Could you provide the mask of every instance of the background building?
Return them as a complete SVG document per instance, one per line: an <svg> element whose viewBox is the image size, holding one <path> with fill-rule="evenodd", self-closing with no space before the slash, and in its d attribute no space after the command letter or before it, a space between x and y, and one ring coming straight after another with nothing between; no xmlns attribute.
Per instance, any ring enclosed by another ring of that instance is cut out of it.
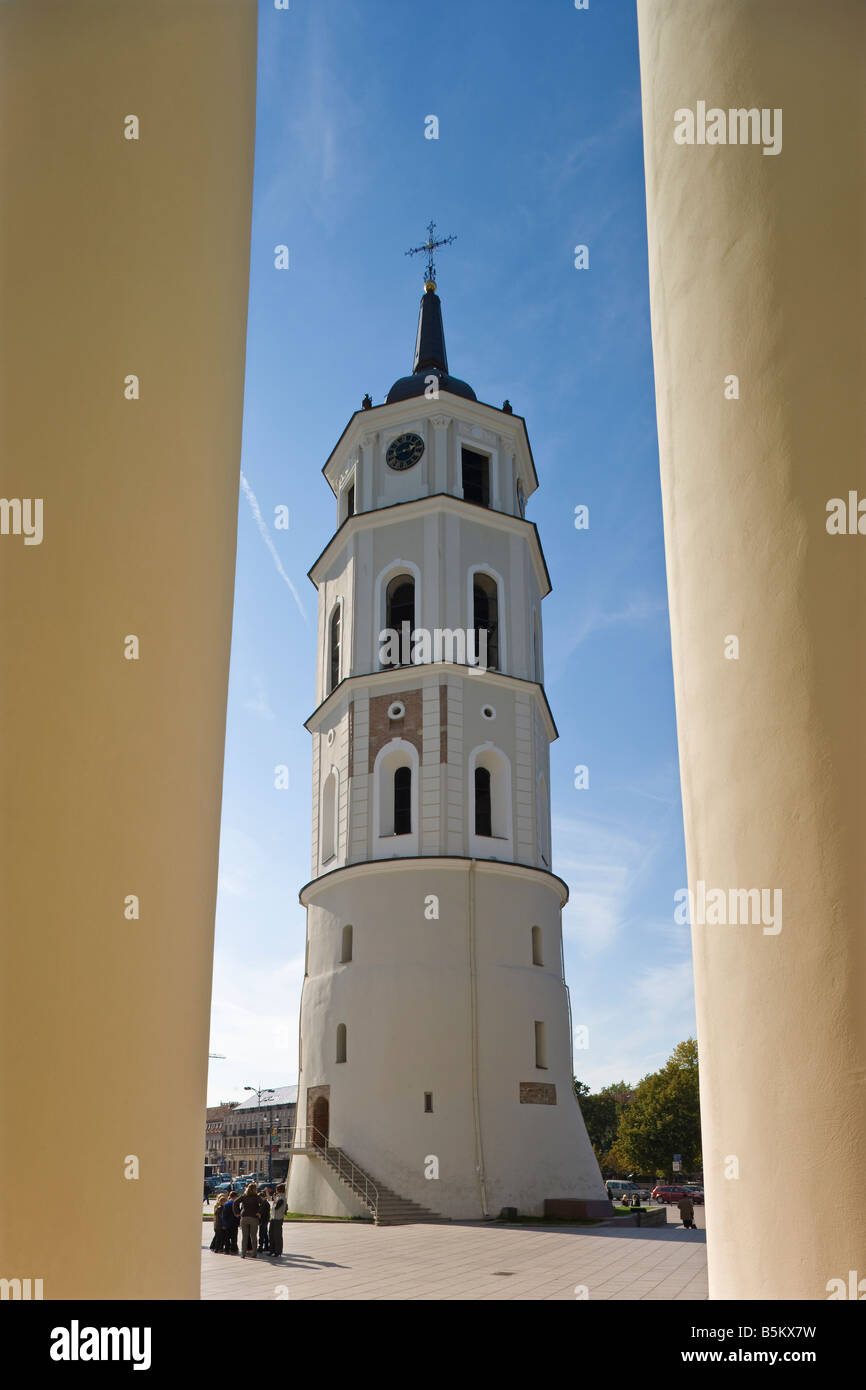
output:
<svg viewBox="0 0 866 1390"><path fill-rule="evenodd" d="M207 1112L205 1144L205 1162L219 1165L220 1169L234 1176L251 1172L270 1172L270 1177L284 1179L287 1175L297 1104L297 1086L283 1086L262 1095L261 1103L255 1094L243 1102L210 1107Z"/></svg>
<svg viewBox="0 0 866 1390"><path fill-rule="evenodd" d="M225 1132L225 1119L239 1103L232 1101L207 1108L205 1130L205 1167L214 1166L220 1171L228 1171L225 1162L226 1151Z"/></svg>

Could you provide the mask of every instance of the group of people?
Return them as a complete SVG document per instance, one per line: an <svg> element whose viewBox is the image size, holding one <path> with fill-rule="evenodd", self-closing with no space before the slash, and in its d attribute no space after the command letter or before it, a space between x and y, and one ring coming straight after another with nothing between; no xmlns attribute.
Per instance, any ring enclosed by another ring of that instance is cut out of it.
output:
<svg viewBox="0 0 866 1390"><path fill-rule="evenodd" d="M287 1208L285 1183L259 1190L256 1182L250 1182L241 1195L233 1196L231 1192L218 1194L214 1208L214 1233L210 1248L215 1253L241 1254L241 1258L256 1258L259 1252L278 1258L283 1254L283 1222ZM239 1229L242 1239L240 1252L238 1246Z"/></svg>

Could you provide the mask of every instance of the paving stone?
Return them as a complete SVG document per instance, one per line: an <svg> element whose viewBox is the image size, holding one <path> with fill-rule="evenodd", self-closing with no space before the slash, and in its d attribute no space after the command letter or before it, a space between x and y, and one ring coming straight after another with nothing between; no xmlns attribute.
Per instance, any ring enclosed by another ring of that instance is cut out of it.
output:
<svg viewBox="0 0 866 1390"><path fill-rule="evenodd" d="M575 1286L586 1286L590 1300L707 1300L705 1232L686 1232L672 1224L665 1228L492 1226L484 1223L375 1227L367 1223L285 1222L283 1258L277 1262L264 1255L253 1261L210 1252L211 1224L203 1222L202 1299L277 1301L277 1285L287 1287L290 1300L474 1301L575 1300Z"/></svg>

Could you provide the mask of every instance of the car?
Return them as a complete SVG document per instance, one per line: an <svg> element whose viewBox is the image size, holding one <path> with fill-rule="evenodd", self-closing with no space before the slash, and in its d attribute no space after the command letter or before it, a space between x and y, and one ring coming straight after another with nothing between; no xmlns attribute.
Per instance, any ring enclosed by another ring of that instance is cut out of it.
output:
<svg viewBox="0 0 866 1390"><path fill-rule="evenodd" d="M704 1195L702 1189L688 1187L681 1185L657 1185L652 1192L652 1200L664 1204L676 1204L685 1196L690 1196L695 1204L704 1204Z"/></svg>
<svg viewBox="0 0 866 1390"><path fill-rule="evenodd" d="M622 1205L634 1207L648 1204L651 1198L651 1190L649 1186L631 1181L610 1180L605 1183L611 1201Z"/></svg>
<svg viewBox="0 0 866 1390"><path fill-rule="evenodd" d="M621 1201L627 1197L631 1198L635 1195L639 1196L643 1195L643 1190L635 1183L630 1181L608 1180L606 1183L608 1194L612 1201L617 1200Z"/></svg>

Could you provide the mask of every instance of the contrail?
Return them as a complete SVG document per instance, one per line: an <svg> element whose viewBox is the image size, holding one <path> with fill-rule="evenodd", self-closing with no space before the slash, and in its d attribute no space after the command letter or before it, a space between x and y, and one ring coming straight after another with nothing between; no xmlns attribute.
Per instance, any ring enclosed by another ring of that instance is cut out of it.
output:
<svg viewBox="0 0 866 1390"><path fill-rule="evenodd" d="M277 551L263 517L256 497L249 485L245 475L241 472L240 477L241 485L246 496L261 536L272 555L278 572L289 588L305 623L309 622L298 593L292 581L284 569Z"/></svg>

